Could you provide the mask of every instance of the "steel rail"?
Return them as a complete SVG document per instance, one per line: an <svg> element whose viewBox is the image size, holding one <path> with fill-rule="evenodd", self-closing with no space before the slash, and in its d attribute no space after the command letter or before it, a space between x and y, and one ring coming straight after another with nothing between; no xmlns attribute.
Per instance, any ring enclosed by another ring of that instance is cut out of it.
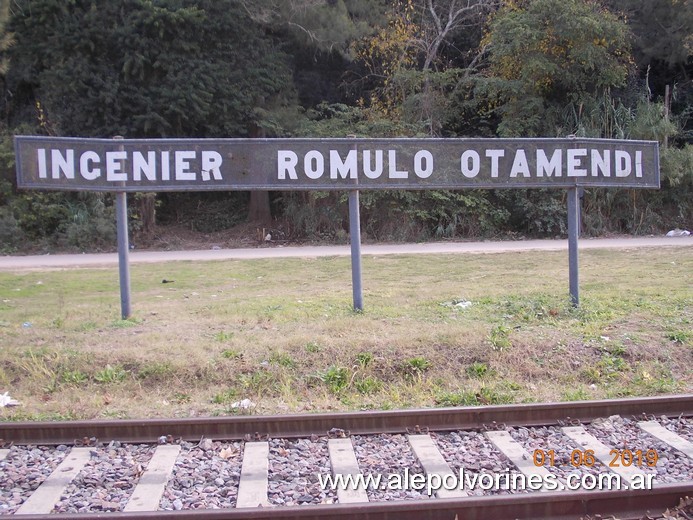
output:
<svg viewBox="0 0 693 520"><path fill-rule="evenodd" d="M640 519L646 515L662 513L666 508L676 507L682 497L693 495L693 488L690 484L664 484L646 492L628 490L555 492L474 497L351 504L317 505L281 507L209 510L165 511L138 513L84 513L40 515L22 515L23 520L46 520L50 518L62 520L83 520L87 518L106 518L122 520L216 520L224 519L273 520L343 520L356 519L379 520L502 520L511 519L574 520L586 515L618 515L619 520Z"/></svg>
<svg viewBox="0 0 693 520"><path fill-rule="evenodd" d="M470 407L417 409L390 411L373 411L298 415L242 416L172 419L76 421L54 422L0 422L0 438L3 443L28 444L72 444L77 439L96 438L102 441L118 440L122 442L141 443L156 442L162 436L192 441L205 437L217 440L233 440L267 436L272 437L293 438L324 434L335 428L356 434L399 433L421 429L440 431L483 429L487 425L530 426L554 425L565 419L588 422L596 418L614 415L631 416L653 415L662 416L693 416L693 394L641 398L533 404L501 405Z"/></svg>

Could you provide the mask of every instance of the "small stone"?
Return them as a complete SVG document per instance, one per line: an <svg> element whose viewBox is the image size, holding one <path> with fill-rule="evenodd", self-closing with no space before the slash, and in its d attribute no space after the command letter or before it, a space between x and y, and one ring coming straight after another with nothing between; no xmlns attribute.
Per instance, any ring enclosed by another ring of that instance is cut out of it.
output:
<svg viewBox="0 0 693 520"><path fill-rule="evenodd" d="M101 504L101 509L105 511L120 511L120 504L116 502L112 502L102 501Z"/></svg>

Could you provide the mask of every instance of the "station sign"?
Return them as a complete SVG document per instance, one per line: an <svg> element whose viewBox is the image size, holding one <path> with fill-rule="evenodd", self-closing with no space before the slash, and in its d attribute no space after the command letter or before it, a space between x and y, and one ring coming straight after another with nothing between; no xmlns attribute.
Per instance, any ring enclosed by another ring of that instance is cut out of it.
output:
<svg viewBox="0 0 693 520"><path fill-rule="evenodd" d="M100 139L15 136L18 187L51 190L138 192L156 191L319 190L518 188L628 187L635 188L660 188L658 142L577 138L499 139L388 139L356 138L334 139Z"/></svg>

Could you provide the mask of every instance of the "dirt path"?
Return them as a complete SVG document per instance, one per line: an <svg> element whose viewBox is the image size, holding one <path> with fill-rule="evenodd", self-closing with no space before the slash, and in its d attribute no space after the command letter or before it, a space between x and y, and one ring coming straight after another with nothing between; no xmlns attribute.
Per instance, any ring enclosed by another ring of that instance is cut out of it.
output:
<svg viewBox="0 0 693 520"><path fill-rule="evenodd" d="M254 248L171 251L131 251L129 256L130 264L178 261L201 261L235 259L340 256L347 256L351 253L348 245L341 246L274 246ZM361 253L365 255L412 254L445 254L468 253L476 254L534 250L553 251L568 250L567 240L525 240L527 241L475 242L445 242L410 244L364 245ZM116 252L103 254L44 255L28 256L8 256L0 257L0 271L12 271L93 267L117 265L118 259ZM662 237L617 238L597 239L581 239L579 245L580 250L617 248L621 249L659 247L693 247L693 236L672 238Z"/></svg>

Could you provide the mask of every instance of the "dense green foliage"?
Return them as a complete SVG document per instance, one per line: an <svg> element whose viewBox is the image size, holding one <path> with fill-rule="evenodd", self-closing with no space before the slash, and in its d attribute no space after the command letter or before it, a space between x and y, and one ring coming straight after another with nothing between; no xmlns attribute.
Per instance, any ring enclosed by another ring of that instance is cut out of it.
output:
<svg viewBox="0 0 693 520"><path fill-rule="evenodd" d="M17 38L12 54L13 67L8 80L22 94L33 97L46 110L45 131L62 135L150 137L179 136L223 136L247 133L251 125L260 124L260 110L294 96L291 86L291 57L278 50L272 38L256 31L241 10L231 11L225 3L211 0L156 2L133 0L121 2L28 2L32 15L16 17L11 27Z"/></svg>
<svg viewBox="0 0 693 520"><path fill-rule="evenodd" d="M533 0L526 8L506 7L492 20L487 38L490 50L491 89L496 96L501 121L497 131L504 136L548 136L569 134L578 129L568 125L573 121L564 117L566 112L577 114L574 122L579 125L584 113L593 113L594 106L609 89L624 86L628 71L626 27L615 15L581 0Z"/></svg>
<svg viewBox="0 0 693 520"><path fill-rule="evenodd" d="M693 11L686 0L602 0L316 0L0 0L0 80L3 84L0 154L0 250L15 250L28 241L48 247L111 247L114 235L111 198L105 195L16 192L12 134L149 137L372 136L505 136L509 137L583 135L593 137L655 139L661 141L662 191L590 190L584 194L584 232L594 234L613 232L646 233L693 226L693 35ZM507 234L559 235L565 232L565 193L545 190L514 191L412 192L363 193L363 230L368 238L411 240L431 237L496 236ZM152 232L156 223L184 223L199 231L223 230L244 221L249 214L293 237L345 239L348 226L343 193L273 193L268 197L218 193L137 196L132 204L133 232Z"/></svg>

